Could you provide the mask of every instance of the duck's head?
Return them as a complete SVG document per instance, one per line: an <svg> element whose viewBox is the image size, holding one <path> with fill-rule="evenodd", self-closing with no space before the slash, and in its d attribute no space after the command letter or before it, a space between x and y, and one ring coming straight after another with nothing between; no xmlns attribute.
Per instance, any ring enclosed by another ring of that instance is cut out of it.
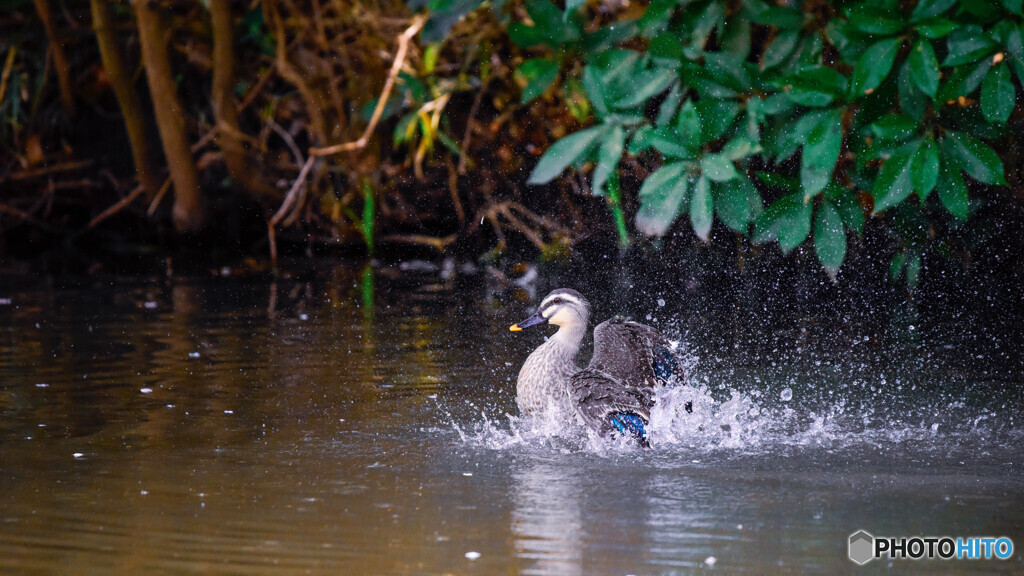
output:
<svg viewBox="0 0 1024 576"><path fill-rule="evenodd" d="M574 290L562 288L553 291L544 298L536 312L526 319L510 327L510 331L519 331L528 327L540 324L549 324L569 328L585 328L589 320L590 304L580 293Z"/></svg>

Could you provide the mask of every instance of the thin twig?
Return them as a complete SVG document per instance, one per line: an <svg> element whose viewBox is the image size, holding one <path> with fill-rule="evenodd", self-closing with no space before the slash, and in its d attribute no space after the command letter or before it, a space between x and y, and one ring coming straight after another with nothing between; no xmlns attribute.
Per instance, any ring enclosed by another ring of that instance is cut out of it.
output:
<svg viewBox="0 0 1024 576"><path fill-rule="evenodd" d="M145 192L145 187L140 184L133 191L92 219L87 226L88 229L92 229L100 223L123 209L129 205L139 196Z"/></svg>
<svg viewBox="0 0 1024 576"><path fill-rule="evenodd" d="M164 183L154 198L147 210L147 217L152 217L156 211L161 201L170 189L171 182L169 178L164 180Z"/></svg>
<svg viewBox="0 0 1024 576"><path fill-rule="evenodd" d="M317 160L316 156L310 155L303 166L298 177L295 181L275 215L268 222L268 237L270 245L271 258L272 264L276 266L277 258L276 235L276 227L285 216L292 208L295 203L300 190L301 190L310 171Z"/></svg>
<svg viewBox="0 0 1024 576"><path fill-rule="evenodd" d="M426 15L421 14L416 17L410 27L403 32L398 38L399 46L389 75L370 120L362 136L356 141L320 148L312 147L309 152L311 157L325 156L347 151L361 149L366 146L382 115L398 75L404 63L409 43L426 23Z"/></svg>

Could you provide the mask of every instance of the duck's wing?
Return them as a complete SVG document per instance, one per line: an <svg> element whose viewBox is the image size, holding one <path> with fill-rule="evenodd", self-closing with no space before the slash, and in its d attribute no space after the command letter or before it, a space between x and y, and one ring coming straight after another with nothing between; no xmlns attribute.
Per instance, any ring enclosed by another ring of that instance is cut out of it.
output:
<svg viewBox="0 0 1024 576"><path fill-rule="evenodd" d="M633 437L646 446L646 427L650 418L650 410L654 403L652 388L637 388L624 386L610 374L590 368L575 373L571 380L571 393L574 407L585 424L603 437L617 431L624 435Z"/></svg>
<svg viewBox="0 0 1024 576"><path fill-rule="evenodd" d="M610 375L625 387L646 388L666 384L673 376L680 380L684 377L682 364L671 342L654 328L617 317L598 325L594 331L594 354L588 367Z"/></svg>

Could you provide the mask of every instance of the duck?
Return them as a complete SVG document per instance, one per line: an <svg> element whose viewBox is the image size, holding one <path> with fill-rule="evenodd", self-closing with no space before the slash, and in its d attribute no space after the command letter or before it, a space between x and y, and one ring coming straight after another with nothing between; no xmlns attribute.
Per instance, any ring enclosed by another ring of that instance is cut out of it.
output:
<svg viewBox="0 0 1024 576"><path fill-rule="evenodd" d="M601 323L594 330L594 350L589 364L582 369L575 363L590 320L590 303L579 291L560 287L544 297L534 315L509 327L514 333L538 325L554 325L559 329L528 356L517 377L516 400L521 414L528 416L553 412L558 417L571 417L574 413L579 421L602 437L611 438L618 436L631 438L643 446L649 446L648 436L651 410L655 404L654 392L660 387L683 380L684 371L675 345L657 330L649 326L618 316Z"/></svg>

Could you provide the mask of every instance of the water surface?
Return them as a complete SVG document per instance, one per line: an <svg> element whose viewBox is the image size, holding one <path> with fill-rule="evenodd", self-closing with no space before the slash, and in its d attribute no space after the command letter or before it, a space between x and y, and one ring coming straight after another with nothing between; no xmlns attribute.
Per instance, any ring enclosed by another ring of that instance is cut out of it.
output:
<svg viewBox="0 0 1024 576"><path fill-rule="evenodd" d="M495 290L480 279L455 282L377 271L371 293L358 271L342 268L303 279L82 280L71 283L33 281L6 288L0 318L0 574L591 574L1022 573L1024 538L1024 353L1018 311L999 299L970 303L890 298L865 310L863 300L772 303L771 288L723 293L663 278L641 290L619 276L595 303L596 316L625 312L661 328L686 346L691 372L682 386L663 395L651 450L602 443L572 430L559 433L516 418L513 381L523 359L543 338L544 328L513 335L506 328L531 311L526 293ZM1007 561L877 561L859 569L846 558L846 537L860 528L877 535L1011 536L1018 548ZM692 418L672 411L685 400L696 402Z"/></svg>

